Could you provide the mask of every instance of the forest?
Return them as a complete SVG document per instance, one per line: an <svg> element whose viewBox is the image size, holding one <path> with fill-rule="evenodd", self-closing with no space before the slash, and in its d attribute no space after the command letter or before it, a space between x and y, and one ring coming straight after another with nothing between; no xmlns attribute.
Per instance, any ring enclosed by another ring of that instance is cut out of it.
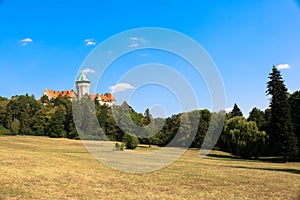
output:
<svg viewBox="0 0 300 200"><path fill-rule="evenodd" d="M182 147L187 145L191 148L205 148L203 141L207 135L206 144L217 142L214 148L231 153L242 158L256 159L262 156L281 156L284 161L293 160L300 156L300 90L289 94L279 70L273 66L267 84L266 95L271 98L269 108L262 110L254 107L246 119L237 104L234 104L233 110L228 113L224 111L214 112L205 109L176 114L166 118L153 118L148 107L143 114L137 112L125 102L113 108L90 101L88 97L71 102L68 98L59 97L49 100L45 95L39 99L27 94L14 96L10 98L0 97L0 135L23 135L46 136L57 138L100 140L105 138L112 141L124 142L128 148L135 148L139 143L151 145L166 146L177 146ZM221 135L217 138L211 133L220 130Z"/></svg>

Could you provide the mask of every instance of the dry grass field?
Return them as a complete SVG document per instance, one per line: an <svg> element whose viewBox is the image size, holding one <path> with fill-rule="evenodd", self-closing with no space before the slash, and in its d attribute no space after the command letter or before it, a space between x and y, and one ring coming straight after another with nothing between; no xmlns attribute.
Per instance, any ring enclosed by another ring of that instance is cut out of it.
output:
<svg viewBox="0 0 300 200"><path fill-rule="evenodd" d="M213 151L210 156L203 159L197 158L198 150L189 150L177 161L163 169L155 172L143 174L129 174L114 170L100 163L91 155L86 150L80 141L64 139L54 139L43 137L15 136L2 136L0 140L0 199L273 199L299 199L300 191L300 163L274 163L258 161L251 161L232 159L223 152Z"/></svg>

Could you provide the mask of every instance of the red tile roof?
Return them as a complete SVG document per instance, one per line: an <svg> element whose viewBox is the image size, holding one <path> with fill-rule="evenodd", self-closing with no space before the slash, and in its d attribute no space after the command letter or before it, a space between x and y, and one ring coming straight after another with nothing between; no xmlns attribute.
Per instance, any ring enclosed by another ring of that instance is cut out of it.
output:
<svg viewBox="0 0 300 200"><path fill-rule="evenodd" d="M112 94L108 93L107 93L103 95L101 94L91 94L90 97L91 100L100 99L104 102L116 101L115 100L115 99Z"/></svg>
<svg viewBox="0 0 300 200"><path fill-rule="evenodd" d="M75 90L71 90L57 91L45 89L45 90L50 96L50 97L55 99L56 98L59 96L70 98L74 98L78 96L77 95L74 91ZM107 93L105 94L93 94L89 95L89 96L91 100L100 99L104 102L108 102L115 101L115 99L111 93Z"/></svg>
<svg viewBox="0 0 300 200"><path fill-rule="evenodd" d="M57 98L59 96L71 98L75 98L76 96L76 92L75 94L74 90L68 90L60 91L48 90L46 91L50 94L51 98Z"/></svg>

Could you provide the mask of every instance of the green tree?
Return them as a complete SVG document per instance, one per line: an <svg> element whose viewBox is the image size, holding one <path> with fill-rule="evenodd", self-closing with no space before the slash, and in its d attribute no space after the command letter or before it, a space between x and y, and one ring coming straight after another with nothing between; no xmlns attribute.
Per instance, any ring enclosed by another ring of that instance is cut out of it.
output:
<svg viewBox="0 0 300 200"><path fill-rule="evenodd" d="M47 125L46 118L46 111L45 109L41 109L37 111L33 117L32 129L34 133L34 135L39 136L43 136L47 135L46 132Z"/></svg>
<svg viewBox="0 0 300 200"><path fill-rule="evenodd" d="M149 124L153 121L153 118L151 114L150 115L150 111L148 107L145 111L143 121L142 119L142 124L143 126L147 126Z"/></svg>
<svg viewBox="0 0 300 200"><path fill-rule="evenodd" d="M202 144L201 147L201 148L206 149L212 149L213 147L218 148L220 147L218 143L218 141L223 130L225 118L226 114L225 111L218 111L220 112L215 112L211 113L211 116L208 122L208 128L205 139Z"/></svg>
<svg viewBox="0 0 300 200"><path fill-rule="evenodd" d="M75 125L73 117L72 106L72 102L69 100L68 100L65 105L66 112L65 129L66 133L66 137L70 139L79 139L79 138Z"/></svg>
<svg viewBox="0 0 300 200"><path fill-rule="evenodd" d="M20 121L18 119L14 119L11 124L10 131L11 129L12 133L16 135L19 134L20 126Z"/></svg>
<svg viewBox="0 0 300 200"><path fill-rule="evenodd" d="M48 96L44 95L43 95L40 100L42 100L40 101L44 104L46 104L50 102Z"/></svg>
<svg viewBox="0 0 300 200"><path fill-rule="evenodd" d="M41 106L34 98L34 96L29 96L27 93L26 95L22 95L13 97L12 98L7 105L6 110L5 123L5 127L14 132L14 133L18 132L18 134L27 135L32 135L33 133L31 126L32 128L33 117L37 111L41 108Z"/></svg>
<svg viewBox="0 0 300 200"><path fill-rule="evenodd" d="M126 133L123 137L123 141L125 144L127 149L134 149L138 146L139 142L138 138L134 135L133 135Z"/></svg>
<svg viewBox="0 0 300 200"><path fill-rule="evenodd" d="M144 143L149 145L149 148L151 148L151 146L155 141L156 140L155 135L158 132L157 127L155 123L155 121L152 116L150 112L149 108L147 108L144 113L144 115L141 119L141 125L140 132L143 132L142 136L144 137L140 138L141 143ZM136 118L137 118L141 115L136 114L135 112Z"/></svg>
<svg viewBox="0 0 300 200"><path fill-rule="evenodd" d="M9 102L10 101L6 98L2 97L0 97L0 125L4 126L5 125L6 109L7 105Z"/></svg>
<svg viewBox="0 0 300 200"><path fill-rule="evenodd" d="M230 145L231 152L235 155L241 156L243 158L249 158L253 157L258 158L259 155L263 153L263 150L267 136L264 131L259 131L256 123L252 121L248 122L245 118L240 116L236 116L227 120L224 127L224 135L228 145Z"/></svg>
<svg viewBox="0 0 300 200"><path fill-rule="evenodd" d="M85 95L79 100L74 101L73 104L72 109L74 120L75 125L76 123L76 128L77 132L81 139L92 140L100 140L104 139L104 133L100 128L99 123L97 119L95 107L95 103L91 101L90 100L88 95Z"/></svg>
<svg viewBox="0 0 300 200"><path fill-rule="evenodd" d="M294 133L294 130L292 122L290 109L288 101L288 93L280 72L274 65L272 71L269 75L269 80L267 83L267 89L266 93L272 96L270 102L271 114L270 131L269 129L270 139L270 145L273 149L273 152L280 155L284 157L284 161L297 155L297 139Z"/></svg>
<svg viewBox="0 0 300 200"><path fill-rule="evenodd" d="M175 126L176 128L177 126L179 127L174 130L175 129L171 129L171 131L175 134L173 146L185 147L189 147L188 144L191 144L194 139L194 137L197 133L197 130L198 126L194 127L195 129L192 130L192 125L189 117L189 113L183 113L178 119ZM199 121L199 117L198 116L197 121ZM178 131L176 132L175 130L176 130Z"/></svg>
<svg viewBox="0 0 300 200"><path fill-rule="evenodd" d="M57 107L55 112L52 117L49 129L49 136L57 138L66 137L66 133L64 124L66 119L65 116L65 108L62 106L58 106L60 107Z"/></svg>
<svg viewBox="0 0 300 200"><path fill-rule="evenodd" d="M272 109L268 108L266 110L265 108L264 115L264 121L265 121L263 125L262 126L262 130L266 131L269 136L270 131L271 117L271 110Z"/></svg>
<svg viewBox="0 0 300 200"><path fill-rule="evenodd" d="M295 134L298 139L298 152L300 156L300 91L295 91L289 98L289 102L291 109L291 114L292 120L294 127Z"/></svg>
<svg viewBox="0 0 300 200"><path fill-rule="evenodd" d="M249 116L247 119L247 121L252 121L256 122L256 124L259 129L260 130L264 130L263 127L265 123L265 116L264 112L259 109L255 107L256 108L254 108L250 111Z"/></svg>
<svg viewBox="0 0 300 200"><path fill-rule="evenodd" d="M193 142L191 145L191 147L196 148L200 148L207 133L211 117L211 113L206 109L198 111L193 111L189 113L189 117L191 125L191 131L196 128L197 133L196 134ZM195 113L196 112L198 113Z"/></svg>
<svg viewBox="0 0 300 200"><path fill-rule="evenodd" d="M0 126L0 135L16 135L14 133L9 130L5 128L1 125Z"/></svg>
<svg viewBox="0 0 300 200"><path fill-rule="evenodd" d="M230 117L240 116L244 116L243 115L240 109L236 103L235 102L233 109L230 113Z"/></svg>

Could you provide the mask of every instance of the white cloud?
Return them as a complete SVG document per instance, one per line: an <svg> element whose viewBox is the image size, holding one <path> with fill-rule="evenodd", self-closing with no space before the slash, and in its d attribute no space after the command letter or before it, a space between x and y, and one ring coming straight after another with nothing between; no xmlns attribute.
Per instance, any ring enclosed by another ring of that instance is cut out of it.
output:
<svg viewBox="0 0 300 200"><path fill-rule="evenodd" d="M130 43L129 47L136 47L140 46L140 44L148 43L146 42L148 41L141 37L130 37L129 40L131 41L131 45Z"/></svg>
<svg viewBox="0 0 300 200"><path fill-rule="evenodd" d="M135 41L139 40L139 38L135 37L131 37L128 39Z"/></svg>
<svg viewBox="0 0 300 200"><path fill-rule="evenodd" d="M81 70L85 73L95 73L96 71L92 69L88 68Z"/></svg>
<svg viewBox="0 0 300 200"><path fill-rule="evenodd" d="M230 112L234 109L232 107L228 107L224 109L226 113Z"/></svg>
<svg viewBox="0 0 300 200"><path fill-rule="evenodd" d="M146 43L147 42L144 38L140 37L141 38L137 37L130 37L129 39L132 41Z"/></svg>
<svg viewBox="0 0 300 200"><path fill-rule="evenodd" d="M111 91L111 93L115 93L128 90L133 89L135 88L131 85L127 83L119 83L115 85L110 87Z"/></svg>
<svg viewBox="0 0 300 200"><path fill-rule="evenodd" d="M21 40L22 45L24 46L28 44L29 43L33 42L34 41L30 38L25 38Z"/></svg>
<svg viewBox="0 0 300 200"><path fill-rule="evenodd" d="M96 43L91 41L90 41L86 43L87 46L96 45Z"/></svg>
<svg viewBox="0 0 300 200"><path fill-rule="evenodd" d="M281 69L287 69L291 68L289 64L279 64L276 68L280 70Z"/></svg>
<svg viewBox="0 0 300 200"><path fill-rule="evenodd" d="M86 39L85 42L87 46L92 46L96 45L96 42L94 42L94 39Z"/></svg>
<svg viewBox="0 0 300 200"><path fill-rule="evenodd" d="M20 41L24 42L30 42L34 41L30 38L26 38Z"/></svg>
<svg viewBox="0 0 300 200"><path fill-rule="evenodd" d="M138 47L140 45L137 43L132 43L134 44L130 44L129 47Z"/></svg>

